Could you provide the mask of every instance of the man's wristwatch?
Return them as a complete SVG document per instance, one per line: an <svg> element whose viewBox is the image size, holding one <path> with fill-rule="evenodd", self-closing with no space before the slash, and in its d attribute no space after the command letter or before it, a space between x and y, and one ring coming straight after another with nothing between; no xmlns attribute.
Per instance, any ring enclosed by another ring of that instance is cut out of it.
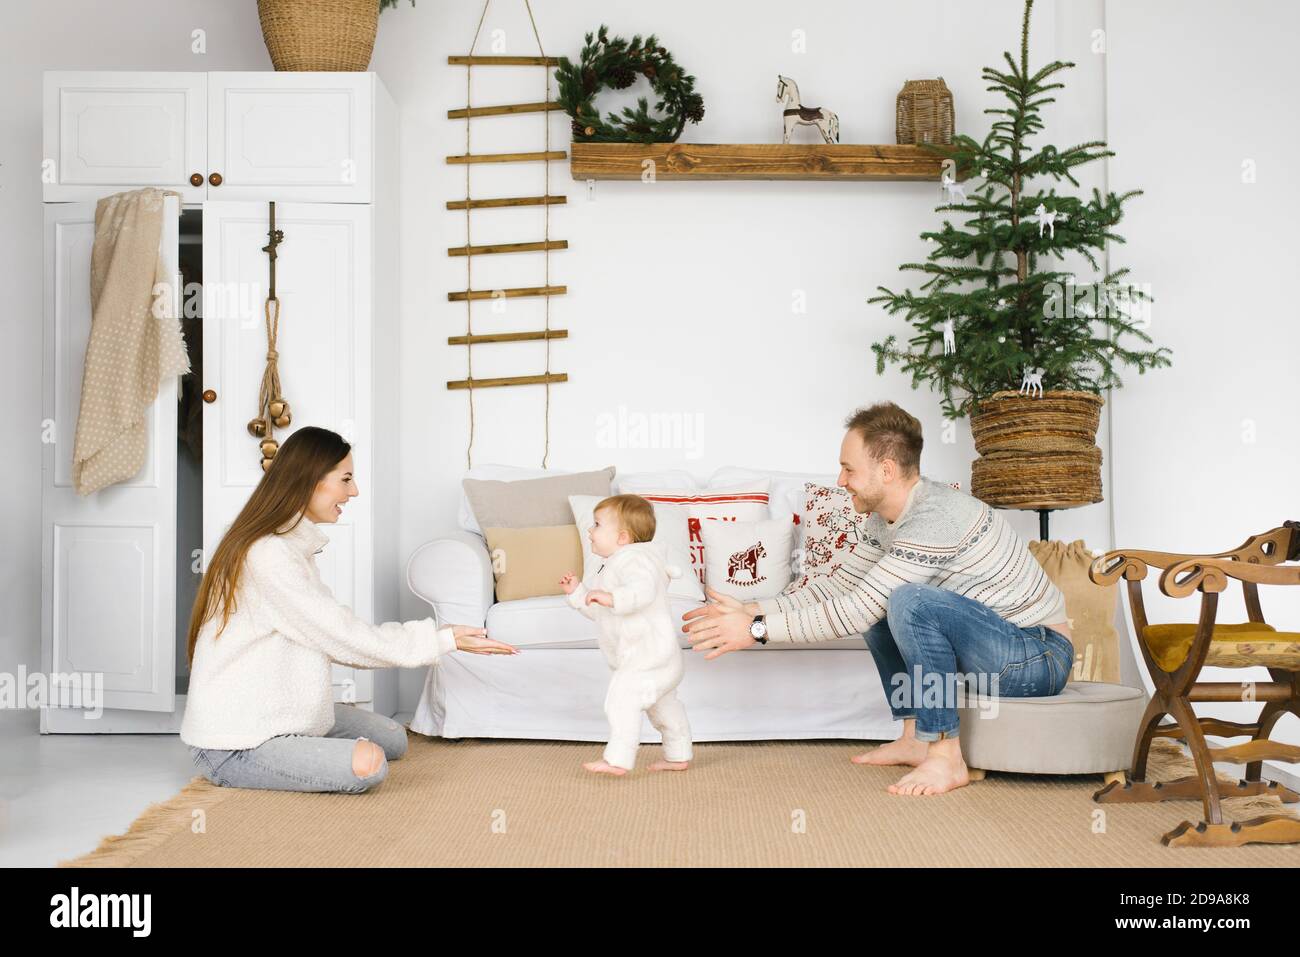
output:
<svg viewBox="0 0 1300 957"><path fill-rule="evenodd" d="M752 637L758 642L764 644L768 643L767 632L767 628L764 615L760 614L754 617L749 629Z"/></svg>

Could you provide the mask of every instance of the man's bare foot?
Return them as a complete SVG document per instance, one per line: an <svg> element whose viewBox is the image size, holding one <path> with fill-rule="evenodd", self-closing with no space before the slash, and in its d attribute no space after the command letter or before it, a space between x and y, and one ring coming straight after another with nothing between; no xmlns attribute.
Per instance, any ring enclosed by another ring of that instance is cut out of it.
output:
<svg viewBox="0 0 1300 957"><path fill-rule="evenodd" d="M610 774L618 776L622 776L626 774L627 770L623 768L611 765L602 760L583 763L583 767L590 772Z"/></svg>
<svg viewBox="0 0 1300 957"><path fill-rule="evenodd" d="M689 768L689 762L684 761L678 762L663 760L659 760L650 765L649 770L654 771L668 770L681 771Z"/></svg>
<svg viewBox="0 0 1300 957"><path fill-rule="evenodd" d="M895 784L887 787L888 793L907 796L927 796L944 793L967 785L970 781L968 769L958 749L932 747L930 755Z"/></svg>
<svg viewBox="0 0 1300 957"><path fill-rule="evenodd" d="M929 745L912 737L904 737L877 747L873 750L852 757L852 761L857 764L894 766L895 765L919 766L925 759L929 750Z"/></svg>

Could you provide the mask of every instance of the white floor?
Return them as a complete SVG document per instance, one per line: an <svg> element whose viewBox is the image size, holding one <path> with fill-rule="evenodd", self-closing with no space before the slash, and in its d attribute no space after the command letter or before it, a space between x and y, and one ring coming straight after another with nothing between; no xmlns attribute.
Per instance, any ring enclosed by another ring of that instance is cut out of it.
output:
<svg viewBox="0 0 1300 957"><path fill-rule="evenodd" d="M176 735L39 735L36 713L28 711L0 711L0 867L46 867L93 850L103 835L123 833L147 806L176 794L195 774L188 751ZM1276 778L1293 787L1300 785L1293 775L1265 772L1265 778ZM1244 769L1219 764L1220 773L1240 775ZM409 723L411 713L399 713L395 719Z"/></svg>

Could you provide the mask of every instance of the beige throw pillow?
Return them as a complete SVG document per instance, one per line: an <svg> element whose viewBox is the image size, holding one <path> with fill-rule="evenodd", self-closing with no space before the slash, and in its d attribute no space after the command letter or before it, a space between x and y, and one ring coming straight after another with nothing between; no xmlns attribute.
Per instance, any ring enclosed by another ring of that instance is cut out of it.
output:
<svg viewBox="0 0 1300 957"><path fill-rule="evenodd" d="M485 527L485 532L496 585L496 598L499 602L564 593L558 582L567 573L582 574L583 554L576 524L524 528Z"/></svg>
<svg viewBox="0 0 1300 957"><path fill-rule="evenodd" d="M568 499L569 495L596 495L604 497L609 495L615 470L612 466L601 470L511 481L473 479L465 478L462 484L479 528L515 528L565 525L573 521Z"/></svg>

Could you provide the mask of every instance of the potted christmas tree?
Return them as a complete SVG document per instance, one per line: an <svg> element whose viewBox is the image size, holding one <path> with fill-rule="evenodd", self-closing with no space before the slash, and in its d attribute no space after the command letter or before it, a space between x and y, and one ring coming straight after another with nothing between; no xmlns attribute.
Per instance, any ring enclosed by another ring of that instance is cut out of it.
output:
<svg viewBox="0 0 1300 957"><path fill-rule="evenodd" d="M1100 451L1094 444L1104 389L1122 385L1116 367L1128 364L1139 371L1169 365L1168 348L1145 349L1149 294L1127 282L1127 268L1106 272L1099 263L1107 243L1124 241L1114 232L1127 202L1141 191L1100 194L1083 199L1056 190L1061 181L1080 187L1072 172L1078 166L1114 155L1101 140L1062 149L1030 146L1029 140L1044 127L1039 113L1063 84L1050 78L1075 64L1055 61L1031 73L1027 56L1032 0L1025 3L1019 62L1004 52L1007 70L984 68L983 79L1008 102L985 112L997 117L982 143L961 134L945 149L944 189L949 201L937 209L965 215L964 223L921 234L933 247L925 262L900 266L927 276L917 291L894 292L884 287L870 300L903 317L913 330L904 348L893 334L872 346L880 373L891 361L912 374L913 389L924 381L943 395L943 411L953 419L969 414L979 459L972 468L971 494L998 507L1056 509L1101 501ZM1082 258L1100 278L1083 284L1063 268L1070 253ZM970 174L979 186L958 182Z"/></svg>

